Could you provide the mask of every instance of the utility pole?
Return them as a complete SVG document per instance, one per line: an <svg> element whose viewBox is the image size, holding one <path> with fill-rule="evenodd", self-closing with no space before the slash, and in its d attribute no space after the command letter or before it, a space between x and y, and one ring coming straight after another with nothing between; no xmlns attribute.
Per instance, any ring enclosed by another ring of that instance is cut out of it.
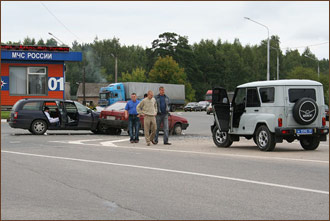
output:
<svg viewBox="0 0 330 221"><path fill-rule="evenodd" d="M118 68L117 63L117 56L115 56L115 83L117 83L117 75L118 77L117 72Z"/></svg>
<svg viewBox="0 0 330 221"><path fill-rule="evenodd" d="M303 55L306 57L317 62L318 66L318 80L320 76L319 62L319 60L317 59L315 59L306 55Z"/></svg>
<svg viewBox="0 0 330 221"><path fill-rule="evenodd" d="M86 105L86 100L85 85L85 66L83 69L83 105Z"/></svg>
<svg viewBox="0 0 330 221"><path fill-rule="evenodd" d="M280 66L279 61L279 49L278 49L274 47L270 46L270 48L276 50L277 54L277 80L279 80L279 64Z"/></svg>

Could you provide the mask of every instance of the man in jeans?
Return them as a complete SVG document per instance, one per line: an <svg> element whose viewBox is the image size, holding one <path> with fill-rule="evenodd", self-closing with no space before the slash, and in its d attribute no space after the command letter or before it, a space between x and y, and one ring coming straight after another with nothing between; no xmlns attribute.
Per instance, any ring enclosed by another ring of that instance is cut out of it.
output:
<svg viewBox="0 0 330 221"><path fill-rule="evenodd" d="M157 104L157 114L156 119L157 125L157 129L154 142L157 144L158 142L159 131L161 126L161 123L163 123L164 137L163 136L164 144L165 145L170 145L172 144L168 142L169 132L168 118L169 112L169 100L168 96L165 95L165 90L163 86L162 86L160 87L159 88L159 94L155 97Z"/></svg>
<svg viewBox="0 0 330 221"><path fill-rule="evenodd" d="M151 141L154 145L154 139L156 131L156 121L155 117L157 113L157 105L156 101L153 97L153 92L149 89L147 96L147 98L143 99L138 105L136 109L137 109L137 111L140 115L144 115L144 130L147 146L150 146ZM151 134L150 132L151 129Z"/></svg>
<svg viewBox="0 0 330 221"><path fill-rule="evenodd" d="M137 106L140 102L137 98L136 93L132 93L131 96L131 100L127 102L126 106L125 107L125 116L126 120L128 117L129 121L129 126L130 142L133 143L138 143L139 141L139 135L140 123L140 119L137 112L136 108Z"/></svg>

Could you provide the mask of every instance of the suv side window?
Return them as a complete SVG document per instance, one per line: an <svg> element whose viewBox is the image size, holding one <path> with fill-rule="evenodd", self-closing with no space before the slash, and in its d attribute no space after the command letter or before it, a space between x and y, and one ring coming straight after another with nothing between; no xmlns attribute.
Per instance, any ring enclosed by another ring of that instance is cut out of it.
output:
<svg viewBox="0 0 330 221"><path fill-rule="evenodd" d="M316 94L315 89L304 89L298 88L300 89L289 89L289 100L291 103L295 103L297 101L301 98L310 98L316 101Z"/></svg>
<svg viewBox="0 0 330 221"><path fill-rule="evenodd" d="M251 88L247 89L247 103L246 107L260 107L260 102L257 89L255 88Z"/></svg>
<svg viewBox="0 0 330 221"><path fill-rule="evenodd" d="M275 88L271 87L272 88L260 88L259 91L262 103L274 103L275 93Z"/></svg>
<svg viewBox="0 0 330 221"><path fill-rule="evenodd" d="M39 102L28 102L27 104L26 102L22 108L22 110L41 110L41 103Z"/></svg>
<svg viewBox="0 0 330 221"><path fill-rule="evenodd" d="M241 106L245 107L246 91L246 89L244 88L239 88L237 92L233 103L236 105L234 106Z"/></svg>

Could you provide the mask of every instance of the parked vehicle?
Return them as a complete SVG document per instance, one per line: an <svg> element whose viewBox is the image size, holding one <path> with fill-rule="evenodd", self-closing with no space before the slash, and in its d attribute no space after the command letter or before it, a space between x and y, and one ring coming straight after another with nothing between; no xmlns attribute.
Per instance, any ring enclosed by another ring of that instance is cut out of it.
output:
<svg viewBox="0 0 330 221"><path fill-rule="evenodd" d="M213 113L212 103L210 103L207 108L206 111L206 112L209 116L212 112Z"/></svg>
<svg viewBox="0 0 330 221"><path fill-rule="evenodd" d="M212 102L212 90L207 90L207 91L205 95L205 100L209 102Z"/></svg>
<svg viewBox="0 0 330 221"><path fill-rule="evenodd" d="M122 129L127 131L128 129L128 119L125 119L124 115L125 107L127 102L125 101L119 101L107 107L101 112L100 116L100 120L101 128L102 126L104 132L117 135L121 134ZM171 135L172 134L178 135L182 134L182 131L186 129L189 125L187 119L171 114L170 114L168 118L169 131ZM141 126L141 130L144 130L144 116L140 117ZM162 131L162 127L161 125L161 129Z"/></svg>
<svg viewBox="0 0 330 221"><path fill-rule="evenodd" d="M185 113L187 111L201 111L202 109L202 107L197 104L199 103L195 102L192 102L188 103L184 108Z"/></svg>
<svg viewBox="0 0 330 221"><path fill-rule="evenodd" d="M7 119L7 121L12 128L18 128L25 129L29 130L32 134L40 135L44 134L47 130L90 130L95 133L99 133L99 114L95 112L76 101L53 99L21 99L15 103L10 114L10 118ZM45 105L50 108L49 113L52 118L58 117L60 121L57 123L50 123L44 112Z"/></svg>
<svg viewBox="0 0 330 221"><path fill-rule="evenodd" d="M215 120L211 128L214 143L219 147L229 147L234 141L238 141L241 136L249 139L253 139L261 151L270 151L274 150L276 143L281 143L284 139L288 142L292 142L297 139L305 150L315 150L319 145L320 141L326 141L329 129L326 125L325 106L324 102L323 87L321 83L309 80L279 80L275 81L269 81L253 82L241 85L236 88L234 98L230 105L226 90L223 88L214 88L213 91L212 103L215 114Z"/></svg>
<svg viewBox="0 0 330 221"><path fill-rule="evenodd" d="M185 86L180 84L171 84L153 83L131 82L126 82L124 83L118 83L110 84L106 87L102 87L100 90L100 94L99 105L102 106L108 106L118 101L126 101L130 100L130 96L133 92L137 94L137 99L143 99L148 90L152 90L155 96L159 93L159 87L162 86L165 88L165 93L170 99L170 110L174 112L178 108L183 108L185 101Z"/></svg>
<svg viewBox="0 0 330 221"><path fill-rule="evenodd" d="M198 104L201 108L202 111L206 111L207 107L209 106L209 102L207 101L202 101L198 102Z"/></svg>

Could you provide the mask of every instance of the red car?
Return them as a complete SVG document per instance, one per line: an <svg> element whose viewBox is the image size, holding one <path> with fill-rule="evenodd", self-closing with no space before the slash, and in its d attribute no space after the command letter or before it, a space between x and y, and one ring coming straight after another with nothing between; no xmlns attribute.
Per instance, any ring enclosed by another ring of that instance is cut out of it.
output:
<svg viewBox="0 0 330 221"><path fill-rule="evenodd" d="M124 114L127 101L118 101L102 110L100 116L100 127L102 128L103 132L111 134L120 135L121 133L121 129L128 130L128 119L125 119ZM168 118L169 123L169 130L170 134L178 135L182 134L182 130L185 130L189 125L187 119L177 116L170 114ZM141 126L140 130L144 130L144 118L142 115L140 118ZM161 131L163 126L161 125Z"/></svg>

